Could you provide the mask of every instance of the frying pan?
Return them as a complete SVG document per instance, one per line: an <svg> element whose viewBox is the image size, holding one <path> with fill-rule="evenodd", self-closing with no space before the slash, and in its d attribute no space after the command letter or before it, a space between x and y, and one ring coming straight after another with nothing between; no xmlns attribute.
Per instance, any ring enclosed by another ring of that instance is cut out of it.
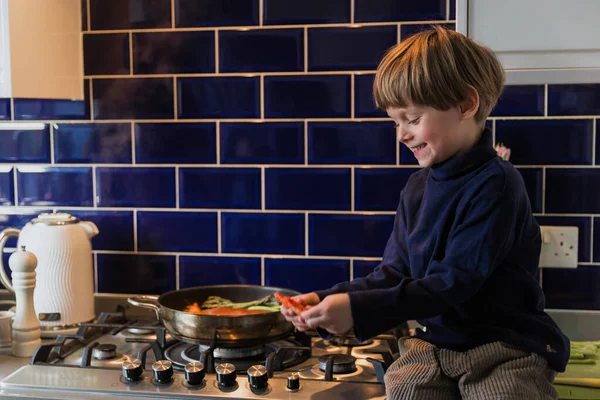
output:
<svg viewBox="0 0 600 400"><path fill-rule="evenodd" d="M135 306L152 309L170 334L177 339L192 344L212 344L215 340L219 347L234 347L265 343L288 336L294 327L283 316L280 312L270 312L238 316L223 316L194 314L183 311L185 307L196 301L200 305L210 296L217 296L228 299L234 302L246 302L260 299L277 292L290 296L298 295L298 292L282 288L247 285L221 285L197 287L172 291L165 293L160 296L138 296L128 298L128 302Z"/></svg>

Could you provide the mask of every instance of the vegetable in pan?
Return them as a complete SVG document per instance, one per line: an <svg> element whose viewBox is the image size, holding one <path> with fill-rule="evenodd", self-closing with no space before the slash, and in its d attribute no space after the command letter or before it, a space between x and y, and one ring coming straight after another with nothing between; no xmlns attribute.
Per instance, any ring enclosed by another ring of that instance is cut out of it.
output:
<svg viewBox="0 0 600 400"><path fill-rule="evenodd" d="M248 302L236 303L224 298L217 296L209 296L207 300L201 305L195 302L185 307L183 311L195 314L208 315L231 316L236 316L256 314L271 312L279 312L280 306L271 294L261 299Z"/></svg>

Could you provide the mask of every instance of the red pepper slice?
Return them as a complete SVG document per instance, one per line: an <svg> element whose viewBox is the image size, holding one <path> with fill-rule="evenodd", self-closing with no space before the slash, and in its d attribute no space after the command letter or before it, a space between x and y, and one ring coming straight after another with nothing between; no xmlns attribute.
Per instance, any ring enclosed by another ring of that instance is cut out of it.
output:
<svg viewBox="0 0 600 400"><path fill-rule="evenodd" d="M298 302L292 298L288 296L282 294L278 292L275 292L274 295L278 302L283 306L291 309L297 314L299 314L306 309L306 306Z"/></svg>

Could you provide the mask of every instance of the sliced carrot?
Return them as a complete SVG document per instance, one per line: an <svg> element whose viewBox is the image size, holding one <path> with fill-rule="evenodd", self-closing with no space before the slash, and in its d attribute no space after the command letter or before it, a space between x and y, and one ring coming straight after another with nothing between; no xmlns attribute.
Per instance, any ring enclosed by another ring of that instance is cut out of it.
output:
<svg viewBox="0 0 600 400"><path fill-rule="evenodd" d="M299 314L306 309L306 306L302 304L290 297L282 294L278 292L275 292L274 295L278 302L284 307L289 308L297 314Z"/></svg>

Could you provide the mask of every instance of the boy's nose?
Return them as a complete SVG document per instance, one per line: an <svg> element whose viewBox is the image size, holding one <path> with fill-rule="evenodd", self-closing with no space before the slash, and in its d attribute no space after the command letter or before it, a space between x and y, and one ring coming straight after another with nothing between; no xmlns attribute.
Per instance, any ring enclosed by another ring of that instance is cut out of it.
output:
<svg viewBox="0 0 600 400"><path fill-rule="evenodd" d="M410 139L410 135L407 129L406 129L401 125L399 125L396 130L397 141L402 142L404 142Z"/></svg>

